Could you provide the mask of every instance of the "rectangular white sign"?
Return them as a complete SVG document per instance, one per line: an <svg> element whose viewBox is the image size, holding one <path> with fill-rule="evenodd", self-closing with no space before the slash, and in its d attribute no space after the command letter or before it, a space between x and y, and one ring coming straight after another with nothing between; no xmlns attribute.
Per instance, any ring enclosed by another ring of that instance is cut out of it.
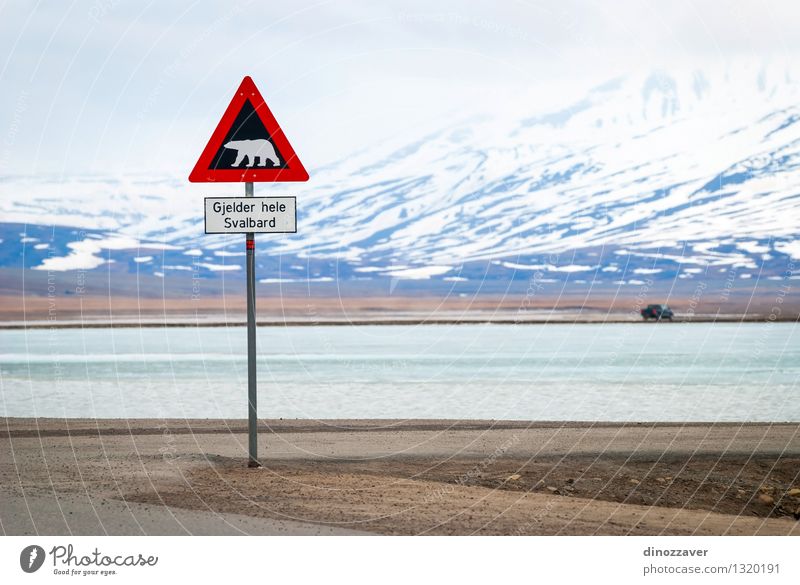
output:
<svg viewBox="0 0 800 585"><path fill-rule="evenodd" d="M205 233L209 234L232 233L296 233L296 197L206 197L205 202Z"/></svg>

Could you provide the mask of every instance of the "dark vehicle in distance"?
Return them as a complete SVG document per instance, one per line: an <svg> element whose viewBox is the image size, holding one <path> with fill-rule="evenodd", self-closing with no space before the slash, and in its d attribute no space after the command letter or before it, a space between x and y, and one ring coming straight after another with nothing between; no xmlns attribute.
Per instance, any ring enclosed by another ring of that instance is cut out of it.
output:
<svg viewBox="0 0 800 585"><path fill-rule="evenodd" d="M654 319L657 320L661 320L665 319L671 321L674 316L674 312L666 305L656 304L651 304L641 310L641 314L644 320Z"/></svg>

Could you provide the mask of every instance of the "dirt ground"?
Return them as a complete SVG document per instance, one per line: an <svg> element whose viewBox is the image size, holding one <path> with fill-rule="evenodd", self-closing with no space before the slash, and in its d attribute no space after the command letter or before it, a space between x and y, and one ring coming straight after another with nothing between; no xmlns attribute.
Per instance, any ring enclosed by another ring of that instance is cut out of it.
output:
<svg viewBox="0 0 800 585"><path fill-rule="evenodd" d="M325 529L319 533L556 535L561 534L800 534L800 438L798 425L670 424L631 425L473 421L265 421L259 435L261 469L246 468L246 438L242 421L120 421L0 419L0 522L5 533L58 533L71 525L78 534L87 514L98 516L94 528L120 522L120 514L139 515L142 504L167 518L179 510L206 514L205 533L224 532L227 517L248 518ZM22 503L48 497L58 504L39 514ZM148 528L140 532L160 532L152 517ZM110 513L122 501L130 508Z"/></svg>

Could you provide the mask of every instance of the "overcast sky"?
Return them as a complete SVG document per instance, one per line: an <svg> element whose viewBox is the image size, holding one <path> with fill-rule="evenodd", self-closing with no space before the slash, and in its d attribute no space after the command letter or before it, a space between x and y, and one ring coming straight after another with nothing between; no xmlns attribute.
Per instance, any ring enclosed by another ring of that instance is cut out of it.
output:
<svg viewBox="0 0 800 585"><path fill-rule="evenodd" d="M386 139L432 125L462 112L501 111L508 96L552 91L564 84L590 85L626 72L737 58L787 59L799 52L800 2L747 0L653 1L413 1L305 1L154 2L105 0L66 2L0 2L0 175L42 173L167 173L187 176L242 77L251 74L304 162L310 169Z"/></svg>

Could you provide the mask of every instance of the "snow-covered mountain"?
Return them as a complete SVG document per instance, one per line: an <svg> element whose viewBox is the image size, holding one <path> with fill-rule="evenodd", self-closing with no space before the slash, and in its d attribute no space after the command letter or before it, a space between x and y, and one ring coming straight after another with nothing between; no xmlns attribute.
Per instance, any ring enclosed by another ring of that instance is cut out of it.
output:
<svg viewBox="0 0 800 585"><path fill-rule="evenodd" d="M418 139L357 152L328 167L312 170L309 184L257 187L257 195L298 195L298 234L259 237L260 257L277 259L262 282L293 282L381 278L460 282L529 278L535 272L542 280L634 284L646 279L694 279L698 277L780 280L800 277L800 113L798 83L783 67L734 65L712 70L660 71L614 79L547 110L523 103L420 133ZM202 195L240 194L241 185L190 186L184 177L88 176L51 177L7 176L0 181L0 216L3 242L0 266L45 270L116 269L168 278L171 273L193 270L209 276L244 274L243 237L203 235Z"/></svg>

